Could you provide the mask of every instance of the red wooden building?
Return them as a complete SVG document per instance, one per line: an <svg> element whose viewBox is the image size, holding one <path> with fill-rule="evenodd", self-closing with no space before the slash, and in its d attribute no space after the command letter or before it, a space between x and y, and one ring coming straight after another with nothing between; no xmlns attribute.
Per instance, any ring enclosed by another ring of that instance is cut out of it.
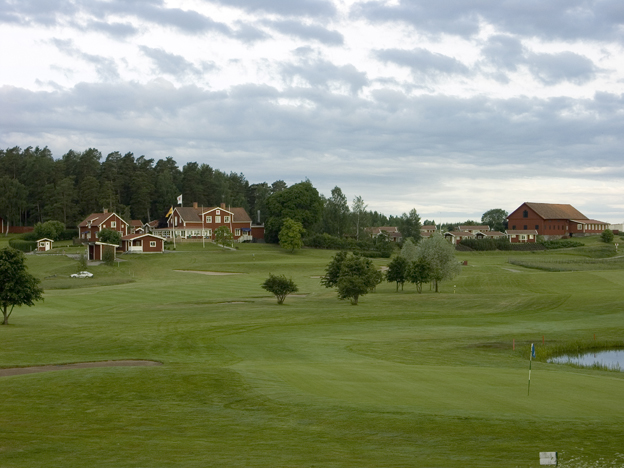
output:
<svg viewBox="0 0 624 468"><path fill-rule="evenodd" d="M534 231L547 238L554 238L580 236L602 233L610 225L608 223L588 218L571 205L567 204L553 204L525 202L508 216L508 231Z"/></svg>
<svg viewBox="0 0 624 468"><path fill-rule="evenodd" d="M167 220L167 228L155 230L155 232L165 238L170 238L175 234L176 238L189 239L200 239L204 237L208 239L214 239L216 229L222 226L227 226L233 235L234 241L241 242L264 238L264 228L260 226L253 226L254 230L252 232L252 221L243 207L233 207L227 208L223 202L220 207L200 207L194 202L192 207L174 207Z"/></svg>
<svg viewBox="0 0 624 468"><path fill-rule="evenodd" d="M123 252L136 253L160 253L164 252L164 245L165 239L156 235L148 233L143 234L139 233L135 234L132 234L122 237L122 241L121 248Z"/></svg>
<svg viewBox="0 0 624 468"><path fill-rule="evenodd" d="M121 217L114 213L110 213L105 209L103 213L94 213L90 215L78 225L80 239L92 242L96 242L99 237L99 232L104 229L108 229L120 232L122 236L128 235L128 223L124 221Z"/></svg>

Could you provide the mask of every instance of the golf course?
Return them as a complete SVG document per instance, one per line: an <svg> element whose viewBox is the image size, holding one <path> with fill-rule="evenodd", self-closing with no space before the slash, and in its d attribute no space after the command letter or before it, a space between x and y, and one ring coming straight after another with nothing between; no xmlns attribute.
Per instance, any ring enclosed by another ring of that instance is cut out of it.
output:
<svg viewBox="0 0 624 468"><path fill-rule="evenodd" d="M45 254L27 255L28 272L41 279L45 299L32 307L15 308L8 326L0 326L0 369L51 366L32 373L0 376L0 467L19 467L539 467L539 452L559 452L559 467L624 467L624 372L547 363L546 357L563 348L621 344L624 339L624 265L614 247L595 238L584 238L585 247L535 252L456 252L462 273L452 281L442 282L438 294L425 285L420 295L411 283L396 292L396 284L384 282L354 305L337 299L336 290L323 287L319 280L336 251L304 249L291 253L273 244L237 244L236 250L225 250L213 244L177 243L177 249L163 254L124 255L113 265L89 266L94 278L69 278L78 269L78 261L65 255ZM299 290L281 304L260 286L270 273L292 278ZM66 366L107 361L146 361L162 365ZM528 385L531 343L537 348ZM391 259L373 259L379 269Z"/></svg>

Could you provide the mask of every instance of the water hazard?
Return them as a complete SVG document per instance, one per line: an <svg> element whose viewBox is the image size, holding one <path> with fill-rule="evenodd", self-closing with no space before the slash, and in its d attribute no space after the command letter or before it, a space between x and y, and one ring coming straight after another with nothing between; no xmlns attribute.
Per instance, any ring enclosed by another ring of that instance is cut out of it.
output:
<svg viewBox="0 0 624 468"><path fill-rule="evenodd" d="M548 359L549 363L572 364L587 367L599 366L607 369L616 370L624 372L624 350L603 350L605 351L593 352L576 355L564 355Z"/></svg>

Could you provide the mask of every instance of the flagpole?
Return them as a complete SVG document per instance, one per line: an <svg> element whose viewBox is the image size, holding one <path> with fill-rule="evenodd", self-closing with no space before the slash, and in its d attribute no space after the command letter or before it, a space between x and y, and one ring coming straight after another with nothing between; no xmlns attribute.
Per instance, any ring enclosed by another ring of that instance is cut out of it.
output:
<svg viewBox="0 0 624 468"><path fill-rule="evenodd" d="M531 372L532 362L532 358L535 352L534 346L533 342L531 345L530 360L529 372L528 385L528 391L527 396L531 395L530 394L530 390Z"/></svg>
<svg viewBox="0 0 624 468"><path fill-rule="evenodd" d="M204 223L203 204L202 205L201 213L202 221L202 243L204 249L205 247L205 236Z"/></svg>

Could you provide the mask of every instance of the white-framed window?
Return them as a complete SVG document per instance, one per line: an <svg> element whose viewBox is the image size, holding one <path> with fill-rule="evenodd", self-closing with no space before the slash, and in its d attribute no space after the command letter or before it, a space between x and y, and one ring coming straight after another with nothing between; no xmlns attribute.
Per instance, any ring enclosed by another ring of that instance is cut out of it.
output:
<svg viewBox="0 0 624 468"><path fill-rule="evenodd" d="M241 234L241 230L242 229L238 228L236 229L235 230L235 236L240 236Z"/></svg>
<svg viewBox="0 0 624 468"><path fill-rule="evenodd" d="M111 221L111 228L116 228L116 221Z"/></svg>
<svg viewBox="0 0 624 468"><path fill-rule="evenodd" d="M206 235L209 237L213 236L212 235L212 229L207 229L206 231Z"/></svg>
<svg viewBox="0 0 624 468"><path fill-rule="evenodd" d="M526 235L521 235L520 238L520 240L526 240Z"/></svg>
<svg viewBox="0 0 624 468"><path fill-rule="evenodd" d="M221 221L221 216L215 216L215 223L220 223Z"/></svg>
<svg viewBox="0 0 624 468"><path fill-rule="evenodd" d="M204 222L208 223L212 223L212 216L206 216L205 219L206 221Z"/></svg>
<svg viewBox="0 0 624 468"><path fill-rule="evenodd" d="M174 219L174 226L177 226L178 224L178 220L176 216Z"/></svg>
<svg viewBox="0 0 624 468"><path fill-rule="evenodd" d="M150 241L150 247L156 247L156 241Z"/></svg>
<svg viewBox="0 0 624 468"><path fill-rule="evenodd" d="M230 216L224 216L224 221L225 223L229 223L230 221Z"/></svg>

